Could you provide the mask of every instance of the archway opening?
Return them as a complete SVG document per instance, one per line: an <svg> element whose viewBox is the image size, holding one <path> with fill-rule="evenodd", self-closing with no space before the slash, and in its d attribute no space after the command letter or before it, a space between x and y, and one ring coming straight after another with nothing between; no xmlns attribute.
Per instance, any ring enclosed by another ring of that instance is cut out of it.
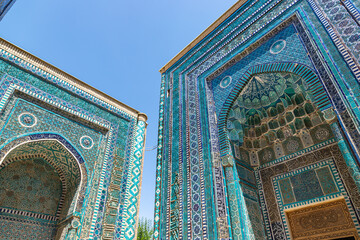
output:
<svg viewBox="0 0 360 240"><path fill-rule="evenodd" d="M274 72L254 75L243 89L234 103L228 114L227 127L228 135L235 158L251 167L256 167L296 152L305 148L325 141L334 137L330 126L327 122L326 117L323 112L319 109L315 103L315 97L309 89L308 83L302 78L296 74L285 72Z"/></svg>
<svg viewBox="0 0 360 240"><path fill-rule="evenodd" d="M6 239L50 239L59 238L62 234L62 222L74 213L77 192L81 181L81 174L80 169L73 155L59 142L55 140L43 140L41 141L33 141L22 144L12 149L5 157L2 161L0 167L0 230L1 228L0 237Z"/></svg>
<svg viewBox="0 0 360 240"><path fill-rule="evenodd" d="M276 164L275 162L318 144L323 144L334 139L334 135L330 123L336 119L332 109L320 109L321 103L329 100L321 98L311 85L301 76L290 72L269 72L253 74L237 96L230 108L226 120L226 129L231 152L234 158L245 203L250 223L249 228L256 239L263 239L266 235L262 211L263 207L260 202L259 196L258 181L255 176L255 170L266 165ZM315 193L310 198L322 196L326 193L315 192L310 189L308 193Z"/></svg>

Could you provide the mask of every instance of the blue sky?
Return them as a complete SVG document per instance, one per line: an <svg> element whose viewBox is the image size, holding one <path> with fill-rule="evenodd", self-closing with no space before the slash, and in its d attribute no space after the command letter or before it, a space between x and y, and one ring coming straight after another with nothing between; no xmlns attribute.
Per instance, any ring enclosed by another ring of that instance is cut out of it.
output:
<svg viewBox="0 0 360 240"><path fill-rule="evenodd" d="M7 14L0 23L0 36L23 49L46 61L132 107L148 115L148 126L146 148L150 149L157 144L158 109L160 86L160 74L158 70L179 52L237 1L233 0L184 0L180 1L170 0L142 0L138 1L108 0L97 1L91 0L30 0L17 0ZM142 192L140 207L140 217L153 218L156 151L145 151Z"/></svg>

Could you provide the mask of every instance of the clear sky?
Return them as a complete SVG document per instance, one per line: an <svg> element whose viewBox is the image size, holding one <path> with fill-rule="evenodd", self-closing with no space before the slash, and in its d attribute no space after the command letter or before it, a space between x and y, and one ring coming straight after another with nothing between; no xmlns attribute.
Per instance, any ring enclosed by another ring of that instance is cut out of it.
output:
<svg viewBox="0 0 360 240"><path fill-rule="evenodd" d="M150 149L157 144L158 109L160 86L160 74L158 70L163 66L236 2L235 0L141 0L137 1L113 0L17 0L7 14L0 23L0 36L23 49L89 84L132 107L148 115L148 126L146 148ZM140 208L140 217L153 218L155 178L155 170L156 150L145 152L143 179Z"/></svg>

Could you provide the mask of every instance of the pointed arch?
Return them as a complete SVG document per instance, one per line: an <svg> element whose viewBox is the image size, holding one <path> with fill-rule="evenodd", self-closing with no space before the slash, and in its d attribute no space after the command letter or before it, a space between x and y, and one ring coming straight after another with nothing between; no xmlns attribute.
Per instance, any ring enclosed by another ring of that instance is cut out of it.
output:
<svg viewBox="0 0 360 240"><path fill-rule="evenodd" d="M302 64L289 62L280 62L276 63L264 64L254 66L248 69L245 73L242 78L240 78L230 93L223 106L220 112L218 124L219 134L220 155L223 156L227 154L229 150L226 128L227 119L232 106L241 92L254 75L262 73L266 73L287 72L295 74L299 76L305 80L309 87L310 92L315 96L314 102L316 103L320 110L324 110L330 107L331 103L329 98L318 76L308 67Z"/></svg>
<svg viewBox="0 0 360 240"><path fill-rule="evenodd" d="M9 140L0 149L0 169L4 168L15 161L36 158L40 158L47 162L58 172L62 185L63 190L56 216L54 220L59 220L64 218L76 211L81 210L84 198L84 193L87 186L87 171L84 159L72 144L66 139L59 134L51 133L35 133Z"/></svg>

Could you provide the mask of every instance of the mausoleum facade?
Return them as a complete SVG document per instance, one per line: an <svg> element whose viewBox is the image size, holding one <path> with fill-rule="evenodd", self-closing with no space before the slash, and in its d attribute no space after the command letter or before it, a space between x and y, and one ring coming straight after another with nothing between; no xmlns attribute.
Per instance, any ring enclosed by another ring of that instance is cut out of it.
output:
<svg viewBox="0 0 360 240"><path fill-rule="evenodd" d="M116 100L55 67L0 38L0 239L135 239L139 204L143 156L147 119L146 115Z"/></svg>
<svg viewBox="0 0 360 240"><path fill-rule="evenodd" d="M360 227L360 174L359 170L360 142L360 26L359 1L345 0L255 0L238 2L173 59L161 69L161 91L157 162L154 239L297 239L301 240L330 239L359 239Z"/></svg>

